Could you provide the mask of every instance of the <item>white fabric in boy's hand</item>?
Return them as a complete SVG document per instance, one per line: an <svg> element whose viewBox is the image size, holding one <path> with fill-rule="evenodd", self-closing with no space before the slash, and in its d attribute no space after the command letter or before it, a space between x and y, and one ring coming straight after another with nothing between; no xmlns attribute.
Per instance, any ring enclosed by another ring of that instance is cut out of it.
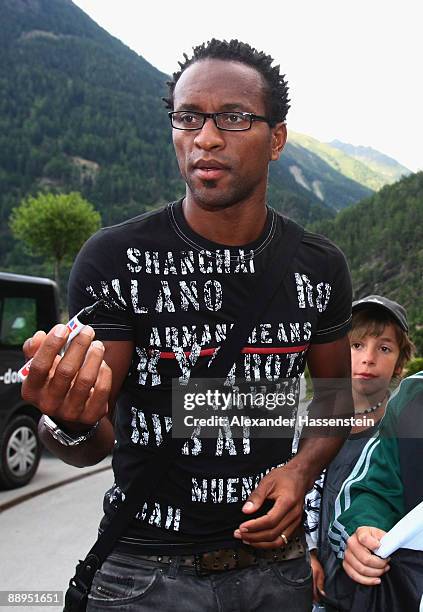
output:
<svg viewBox="0 0 423 612"><path fill-rule="evenodd" d="M388 532L381 538L381 543L378 549L373 552L380 557L386 558L398 549L401 548L423 551L423 502L421 502L406 515Z"/></svg>

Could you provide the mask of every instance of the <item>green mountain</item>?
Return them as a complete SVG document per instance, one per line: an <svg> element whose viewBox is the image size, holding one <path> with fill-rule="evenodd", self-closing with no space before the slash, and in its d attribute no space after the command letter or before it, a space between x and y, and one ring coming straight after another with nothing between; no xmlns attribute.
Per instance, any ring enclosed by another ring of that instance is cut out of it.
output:
<svg viewBox="0 0 423 612"><path fill-rule="evenodd" d="M184 190L173 152L169 122L160 98L166 94L166 76L101 28L69 0L0 0L0 246L0 267L17 271L42 272L42 262L24 256L20 246L14 242L8 229L9 212L24 196L44 189L65 191L78 190L101 211L103 224L117 222L180 196ZM408 308L416 338L423 353L422 308L419 301L423 292L422 279L423 173L412 175L372 195L372 189L379 188L381 168L389 165L401 173L408 170L374 151L352 149L338 142L329 146L302 135L291 133L283 155L270 169L269 200L272 205L305 224L313 224L342 247L350 260L356 297L372 292L382 292L404 303ZM394 178L385 173L384 181Z"/></svg>
<svg viewBox="0 0 423 612"><path fill-rule="evenodd" d="M325 155L323 146L319 147L320 143L315 139L289 131L288 141L279 163L289 172L290 176L297 184L297 189L307 190L309 198L314 198L336 211L346 207L370 195L374 191L350 176L341 167L336 167L329 155ZM349 160L356 164L355 160Z"/></svg>
<svg viewBox="0 0 423 612"><path fill-rule="evenodd" d="M99 27L69 0L0 0L1 13L0 30L0 85L2 93L0 101L0 261L4 266L19 260L19 252L13 251L13 243L7 228L7 221L11 208L25 195L43 189L80 190L100 211L105 225L142 212L148 204L157 204L174 198L184 191L174 156L168 120L160 98L166 93L166 76Z"/></svg>
<svg viewBox="0 0 423 612"><path fill-rule="evenodd" d="M423 354L423 275L423 171L411 175L390 186L386 186L371 197L339 213L334 220L316 224L313 228L326 235L342 248L348 259L350 265L356 299L372 293L383 294L402 303L407 309L411 326L413 339L419 347L419 354Z"/></svg>
<svg viewBox="0 0 423 612"><path fill-rule="evenodd" d="M290 142L313 152L322 159L326 161L329 166L343 175L373 191L377 191L387 183L387 179L384 175L373 169L363 160L358 160L353 156L337 147L321 142L314 138L295 132L290 132ZM366 195L370 195L369 190Z"/></svg>
<svg viewBox="0 0 423 612"><path fill-rule="evenodd" d="M43 188L58 189L78 189L101 210L104 224L115 222L183 194L183 188L172 150L168 120L160 99L166 92L165 82L167 77L106 32L68 0L1 0L0 45L0 81L3 93L0 103L0 211L2 244L6 247L0 257L5 264L10 259L12 242L7 230L7 219L11 208L25 195ZM272 168L269 195L271 203L305 223L334 215L330 209L344 206L363 197L361 188L330 171L316 158L313 166L323 168L313 173L302 165L311 159L301 148L288 146L286 155ZM300 172L313 184L312 189L297 180Z"/></svg>
<svg viewBox="0 0 423 612"><path fill-rule="evenodd" d="M173 152L169 122L161 98L166 92L166 76L101 28L69 0L0 0L0 86L2 93L0 100L0 266L16 269L20 265L33 266L33 260L23 260L21 249L12 239L8 227L9 212L24 196L42 190L78 190L100 210L105 225L117 222L180 196L184 190ZM315 147L315 152L292 138L278 163L271 164L269 198L270 204L305 224L335 217L335 212L369 195L371 191L338 168Z"/></svg>
<svg viewBox="0 0 423 612"><path fill-rule="evenodd" d="M392 158L370 147L360 146L356 146L336 140L328 144L334 148L346 154L352 158L361 162L376 173L381 176L385 184L391 184L404 176L411 174L410 170Z"/></svg>

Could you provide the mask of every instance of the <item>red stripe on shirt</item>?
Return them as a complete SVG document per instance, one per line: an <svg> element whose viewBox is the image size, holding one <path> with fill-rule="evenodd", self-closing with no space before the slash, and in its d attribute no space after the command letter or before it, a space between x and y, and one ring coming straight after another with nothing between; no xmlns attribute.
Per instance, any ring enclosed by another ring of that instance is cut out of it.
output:
<svg viewBox="0 0 423 612"><path fill-rule="evenodd" d="M280 347L244 347L241 352L243 354L286 354L300 352L306 350L310 344L308 343L300 346ZM209 348L200 350L200 357L213 355L217 348ZM173 359L176 357L174 352L160 352L160 358L167 359ZM190 357L191 351L184 352L186 357Z"/></svg>

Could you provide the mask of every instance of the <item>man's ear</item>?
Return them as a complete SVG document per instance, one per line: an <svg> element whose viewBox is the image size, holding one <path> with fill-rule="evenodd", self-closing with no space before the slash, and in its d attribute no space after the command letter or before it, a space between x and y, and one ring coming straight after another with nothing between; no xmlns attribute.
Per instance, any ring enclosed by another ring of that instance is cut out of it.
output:
<svg viewBox="0 0 423 612"><path fill-rule="evenodd" d="M287 138L287 131L285 123L278 123L273 127L271 128L272 132L271 151L271 160L274 161L278 160L286 142Z"/></svg>

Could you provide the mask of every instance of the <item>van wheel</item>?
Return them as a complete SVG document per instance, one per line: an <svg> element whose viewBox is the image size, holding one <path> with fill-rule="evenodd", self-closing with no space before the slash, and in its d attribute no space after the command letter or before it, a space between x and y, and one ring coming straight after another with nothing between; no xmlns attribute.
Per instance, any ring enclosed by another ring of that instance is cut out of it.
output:
<svg viewBox="0 0 423 612"><path fill-rule="evenodd" d="M7 424L0 438L0 487L4 489L11 489L23 486L31 480L37 469L40 459L42 447L37 434L37 424L35 420L28 416L24 415L20 415L15 417Z"/></svg>

